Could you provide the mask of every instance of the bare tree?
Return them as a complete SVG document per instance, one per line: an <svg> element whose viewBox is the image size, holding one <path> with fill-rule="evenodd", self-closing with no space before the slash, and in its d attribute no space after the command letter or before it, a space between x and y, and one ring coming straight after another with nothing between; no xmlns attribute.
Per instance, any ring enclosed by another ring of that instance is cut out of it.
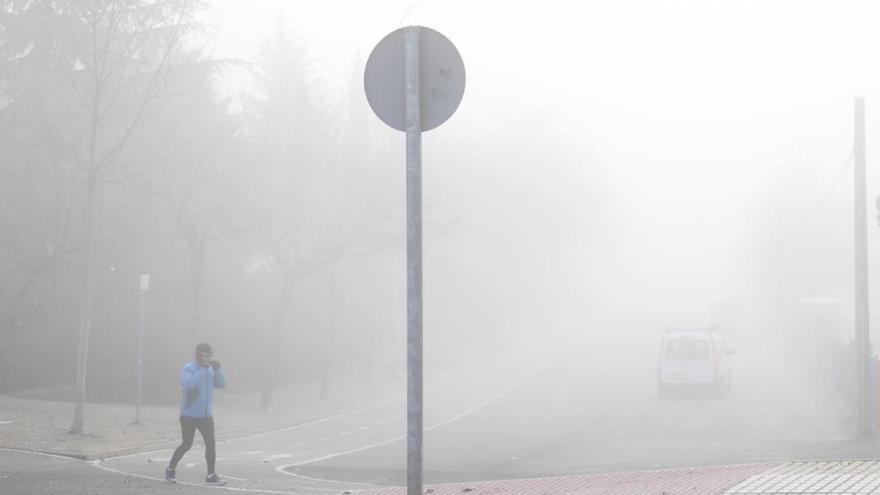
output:
<svg viewBox="0 0 880 495"><path fill-rule="evenodd" d="M185 115L177 125L177 132L169 140L155 159L157 163L137 181L143 192L161 198L178 238L184 243L190 262L189 274L191 307L190 324L190 344L194 346L200 334L204 299L207 254L210 245L225 238L251 229L254 222L241 188L246 162L238 118L229 112L227 102L218 100L208 83L193 94Z"/></svg>
<svg viewBox="0 0 880 495"><path fill-rule="evenodd" d="M199 78L197 41L201 26L193 19L202 2L191 0L97 0L89 2L36 0L32 2L8 2L4 9L10 23L26 20L33 35L27 46L12 63L26 68L38 54L52 62L37 69L51 83L35 111L42 115L45 128L40 144L56 152L63 165L76 174L83 189L81 215L83 256L82 299L77 352L77 397L71 433L82 433L90 334L92 323L95 257L101 216L101 186L122 181L151 157L173 127L155 121L188 93Z"/></svg>
<svg viewBox="0 0 880 495"><path fill-rule="evenodd" d="M0 349L8 349L7 344L23 327L23 320L42 312L52 297L40 288L40 280L50 274L59 261L82 252L82 246L73 238L74 222L71 205L77 201L75 177L65 165L63 155L57 146L50 147L42 146L43 141L52 137L45 125L45 113L40 111L40 102L51 86L44 77L37 77L45 72L52 62L51 56L34 44L31 32L37 17L31 12L25 12L21 4L0 0L0 130L0 173L5 179L0 186L0 194L4 199L4 206L0 212L0 228L5 233L0 240L0 272L4 283L0 295Z"/></svg>
<svg viewBox="0 0 880 495"><path fill-rule="evenodd" d="M364 219L373 212L367 199L383 190L372 187L371 152L367 145L366 130L347 106L335 108L322 99L309 75L307 59L303 49L289 35L282 20L276 31L264 45L257 79L263 92L250 109L252 134L258 158L265 218L263 238L281 280L280 290L276 301L267 355L261 408L269 408L276 385L281 353L285 343L287 313L298 281L342 259L375 251L387 245L387 240L377 235Z"/></svg>

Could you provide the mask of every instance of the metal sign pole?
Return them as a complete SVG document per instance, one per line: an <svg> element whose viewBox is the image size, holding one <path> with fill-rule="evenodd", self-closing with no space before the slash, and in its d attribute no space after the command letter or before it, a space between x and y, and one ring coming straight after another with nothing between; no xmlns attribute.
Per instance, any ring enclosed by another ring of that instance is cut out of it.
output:
<svg viewBox="0 0 880 495"><path fill-rule="evenodd" d="M870 344L870 332L867 241L867 205L866 182L865 125L865 101L863 97L856 97L854 107L854 213L855 226L854 230L855 258L855 325L859 372L859 431L862 436L870 435L872 427L872 419L870 415L871 382L869 372L871 351Z"/></svg>
<svg viewBox="0 0 880 495"><path fill-rule="evenodd" d="M138 340L137 370L136 407L136 413L135 424L140 424L143 386L143 366L144 344L145 322L145 298L146 294L149 289L149 275L144 274L140 278L140 316Z"/></svg>
<svg viewBox="0 0 880 495"><path fill-rule="evenodd" d="M406 112L406 178L407 200L407 336L407 491L407 495L422 495L423 411L423 342L422 328L423 322L422 271L422 200L421 165L420 61L419 26L406 27L404 49L405 56Z"/></svg>
<svg viewBox="0 0 880 495"><path fill-rule="evenodd" d="M456 47L445 36L427 27L411 26L397 29L383 38L373 50L366 64L364 75L365 94L372 109L383 122L395 129L406 133L407 270L407 495L422 495L423 487L423 303L421 134L442 124L455 112L463 96L465 85L465 67Z"/></svg>
<svg viewBox="0 0 880 495"><path fill-rule="evenodd" d="M140 424L142 399L143 379L143 353L144 335L145 291L141 291L140 298L140 316L138 342L137 371L137 386L136 413L135 424Z"/></svg>

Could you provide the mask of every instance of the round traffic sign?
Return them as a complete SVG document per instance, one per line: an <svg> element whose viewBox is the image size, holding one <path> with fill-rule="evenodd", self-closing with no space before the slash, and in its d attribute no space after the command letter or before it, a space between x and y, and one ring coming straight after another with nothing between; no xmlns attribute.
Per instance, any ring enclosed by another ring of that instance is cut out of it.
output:
<svg viewBox="0 0 880 495"><path fill-rule="evenodd" d="M455 46L444 36L431 28L419 27L420 99L421 130L426 131L441 125L456 111L462 99L465 85L465 68L461 57ZM395 130L406 131L405 37L406 28L400 28L390 33L377 44L367 61L364 78L365 90L369 104L380 119Z"/></svg>

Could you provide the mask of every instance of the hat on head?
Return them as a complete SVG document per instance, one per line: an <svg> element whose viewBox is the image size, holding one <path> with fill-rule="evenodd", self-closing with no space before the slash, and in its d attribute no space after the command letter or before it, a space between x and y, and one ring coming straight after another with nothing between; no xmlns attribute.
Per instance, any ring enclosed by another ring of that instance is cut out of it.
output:
<svg viewBox="0 0 880 495"><path fill-rule="evenodd" d="M196 352L205 355L209 356L213 355L213 349L211 345L206 343L201 343L196 346L195 351Z"/></svg>

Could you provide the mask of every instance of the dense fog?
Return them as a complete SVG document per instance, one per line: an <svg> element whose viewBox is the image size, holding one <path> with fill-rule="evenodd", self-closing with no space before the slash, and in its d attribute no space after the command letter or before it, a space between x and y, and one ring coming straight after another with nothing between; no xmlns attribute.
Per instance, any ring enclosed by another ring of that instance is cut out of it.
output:
<svg viewBox="0 0 880 495"><path fill-rule="evenodd" d="M562 2L383 1L379 2L184 1L0 2L0 393L32 399L76 401L84 389L85 431L90 403L133 403L139 328L144 325L144 402L175 405L179 398L178 372L198 342L210 341L229 376L229 392L269 411L286 397L342 396L354 387L384 398L406 390L406 248L404 135L382 124L363 95L363 67L372 47L391 30L410 24L431 26L456 44L468 72L464 99L452 119L423 136L425 365L428 425L456 415L431 413L431 399L460 392L471 407L517 384L502 411L475 418L453 437L438 429L426 447L426 464L448 462L435 479L477 478L807 457L814 458L857 436L859 387L854 323L853 98L866 97L869 284L880 279L874 200L880 191L873 165L880 128L879 10L873 3L680 1ZM657 397L664 328L711 328L730 346L731 391ZM507 460L490 471L472 472L473 458L493 455L512 436L521 439L530 461ZM442 383L475 369L489 370L469 388L444 389ZM387 454L388 466L400 459L401 443ZM444 445L458 441L462 454L445 454ZM874 314L880 314L876 289L870 294ZM141 291L141 274L149 274L149 290Z"/></svg>

